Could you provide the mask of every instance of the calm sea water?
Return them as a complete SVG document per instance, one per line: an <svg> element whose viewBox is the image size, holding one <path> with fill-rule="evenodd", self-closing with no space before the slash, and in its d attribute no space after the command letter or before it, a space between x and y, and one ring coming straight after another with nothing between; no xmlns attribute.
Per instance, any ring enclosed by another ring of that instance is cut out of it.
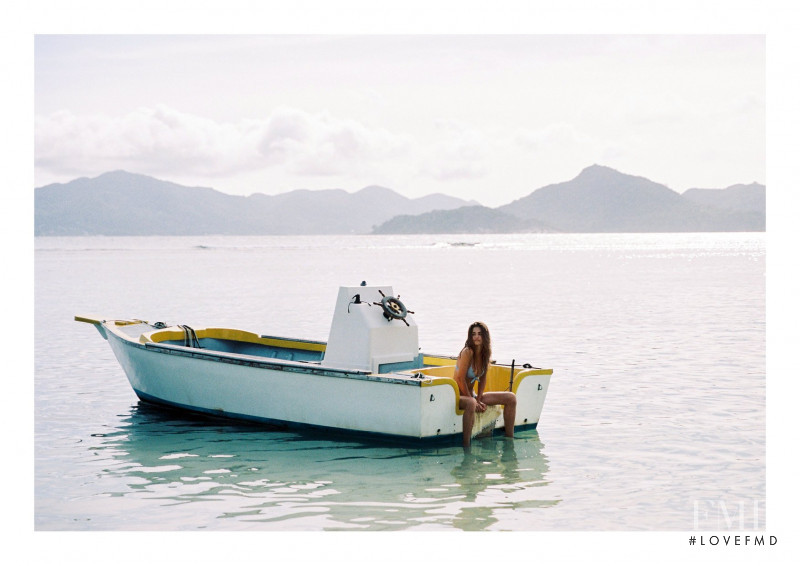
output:
<svg viewBox="0 0 800 566"><path fill-rule="evenodd" d="M653 235L465 235L309 237L39 238L35 240L35 441L34 520L38 531L204 530L369 531L383 530L646 531L766 527L765 392L765 234L657 234ZM326 340L339 284L389 284L416 316L423 351L456 354L473 319L489 323L496 358L555 369L538 430L521 432L510 442L498 436L477 441L469 454L458 445L407 447L343 438L324 438L221 421L196 419L139 404L107 343L91 326L72 321L75 314L237 327L263 333Z"/></svg>

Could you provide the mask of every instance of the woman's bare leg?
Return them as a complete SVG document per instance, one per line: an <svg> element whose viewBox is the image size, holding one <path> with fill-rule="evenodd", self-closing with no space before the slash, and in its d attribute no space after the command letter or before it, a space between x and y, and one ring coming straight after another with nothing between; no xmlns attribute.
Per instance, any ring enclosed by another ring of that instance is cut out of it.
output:
<svg viewBox="0 0 800 566"><path fill-rule="evenodd" d="M516 414L516 406L517 400L515 394L508 392L492 392L488 393L484 393L481 400L488 405L504 405L504 410L503 414L504 418L505 436L509 437L513 437L514 429L514 425Z"/></svg>
<svg viewBox="0 0 800 566"><path fill-rule="evenodd" d="M473 397L460 396L459 408L464 409L462 426L463 428L463 444L464 448L469 448L471 441L471 436L475 415L475 411L477 403Z"/></svg>

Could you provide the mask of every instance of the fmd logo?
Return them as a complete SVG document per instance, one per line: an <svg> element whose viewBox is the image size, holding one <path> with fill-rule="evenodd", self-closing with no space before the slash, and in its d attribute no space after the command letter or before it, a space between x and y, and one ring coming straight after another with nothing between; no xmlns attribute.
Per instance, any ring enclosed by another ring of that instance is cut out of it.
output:
<svg viewBox="0 0 800 566"><path fill-rule="evenodd" d="M693 525L695 530L701 529L728 530L755 530L764 528L765 524L764 518L765 500L752 499L748 500L727 501L723 500L695 500L693 504Z"/></svg>

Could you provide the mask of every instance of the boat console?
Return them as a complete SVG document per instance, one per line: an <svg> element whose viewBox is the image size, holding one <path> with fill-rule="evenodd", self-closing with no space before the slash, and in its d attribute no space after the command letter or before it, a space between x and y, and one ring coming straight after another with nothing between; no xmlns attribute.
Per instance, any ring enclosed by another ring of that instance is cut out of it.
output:
<svg viewBox="0 0 800 566"><path fill-rule="evenodd" d="M326 366L354 368L378 374L421 367L422 359L419 351L418 328L405 305L394 294L391 286L370 286L363 285L354 287L341 286L339 290L323 362Z"/></svg>

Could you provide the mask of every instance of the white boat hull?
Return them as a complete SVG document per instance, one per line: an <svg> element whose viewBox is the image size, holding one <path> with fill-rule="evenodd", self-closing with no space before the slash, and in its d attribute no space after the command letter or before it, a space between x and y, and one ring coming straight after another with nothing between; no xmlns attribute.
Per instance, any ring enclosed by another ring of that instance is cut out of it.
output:
<svg viewBox="0 0 800 566"><path fill-rule="evenodd" d="M144 401L221 417L294 426L316 427L358 434L382 435L419 440L462 436L463 411L458 407L459 390L453 377L455 358L418 354L415 325L407 320L406 353L391 350L398 344L398 323L385 320L365 302L353 302L353 288L342 288L337 312L349 322L361 321L365 328L364 339L371 349L355 352L352 365L344 366L348 353L342 336L353 332L352 327L340 335L338 350L327 343L261 336L233 329L191 329L181 326L151 325L143 321L106 320L92 317L75 317L79 321L92 323L108 341L137 396ZM492 364L487 375L487 391L513 391L517 399L515 427L537 427L553 370L527 367L513 368ZM495 409L476 415L472 434L504 428L502 412ZM336 317L331 335L336 336ZM368 289L355 288L366 296ZM383 351L375 354L376 343Z"/></svg>
<svg viewBox="0 0 800 566"><path fill-rule="evenodd" d="M226 417L276 423L299 424L337 429L420 438L430 434L422 431L422 387L384 381L370 380L360 374L347 375L334 372L330 375L269 368L267 364L243 365L208 354L184 355L130 343L113 335L110 339L112 349L124 370L134 391L143 400ZM440 385L424 389L444 403L449 391ZM453 427L431 420L427 428L437 425L440 431Z"/></svg>

